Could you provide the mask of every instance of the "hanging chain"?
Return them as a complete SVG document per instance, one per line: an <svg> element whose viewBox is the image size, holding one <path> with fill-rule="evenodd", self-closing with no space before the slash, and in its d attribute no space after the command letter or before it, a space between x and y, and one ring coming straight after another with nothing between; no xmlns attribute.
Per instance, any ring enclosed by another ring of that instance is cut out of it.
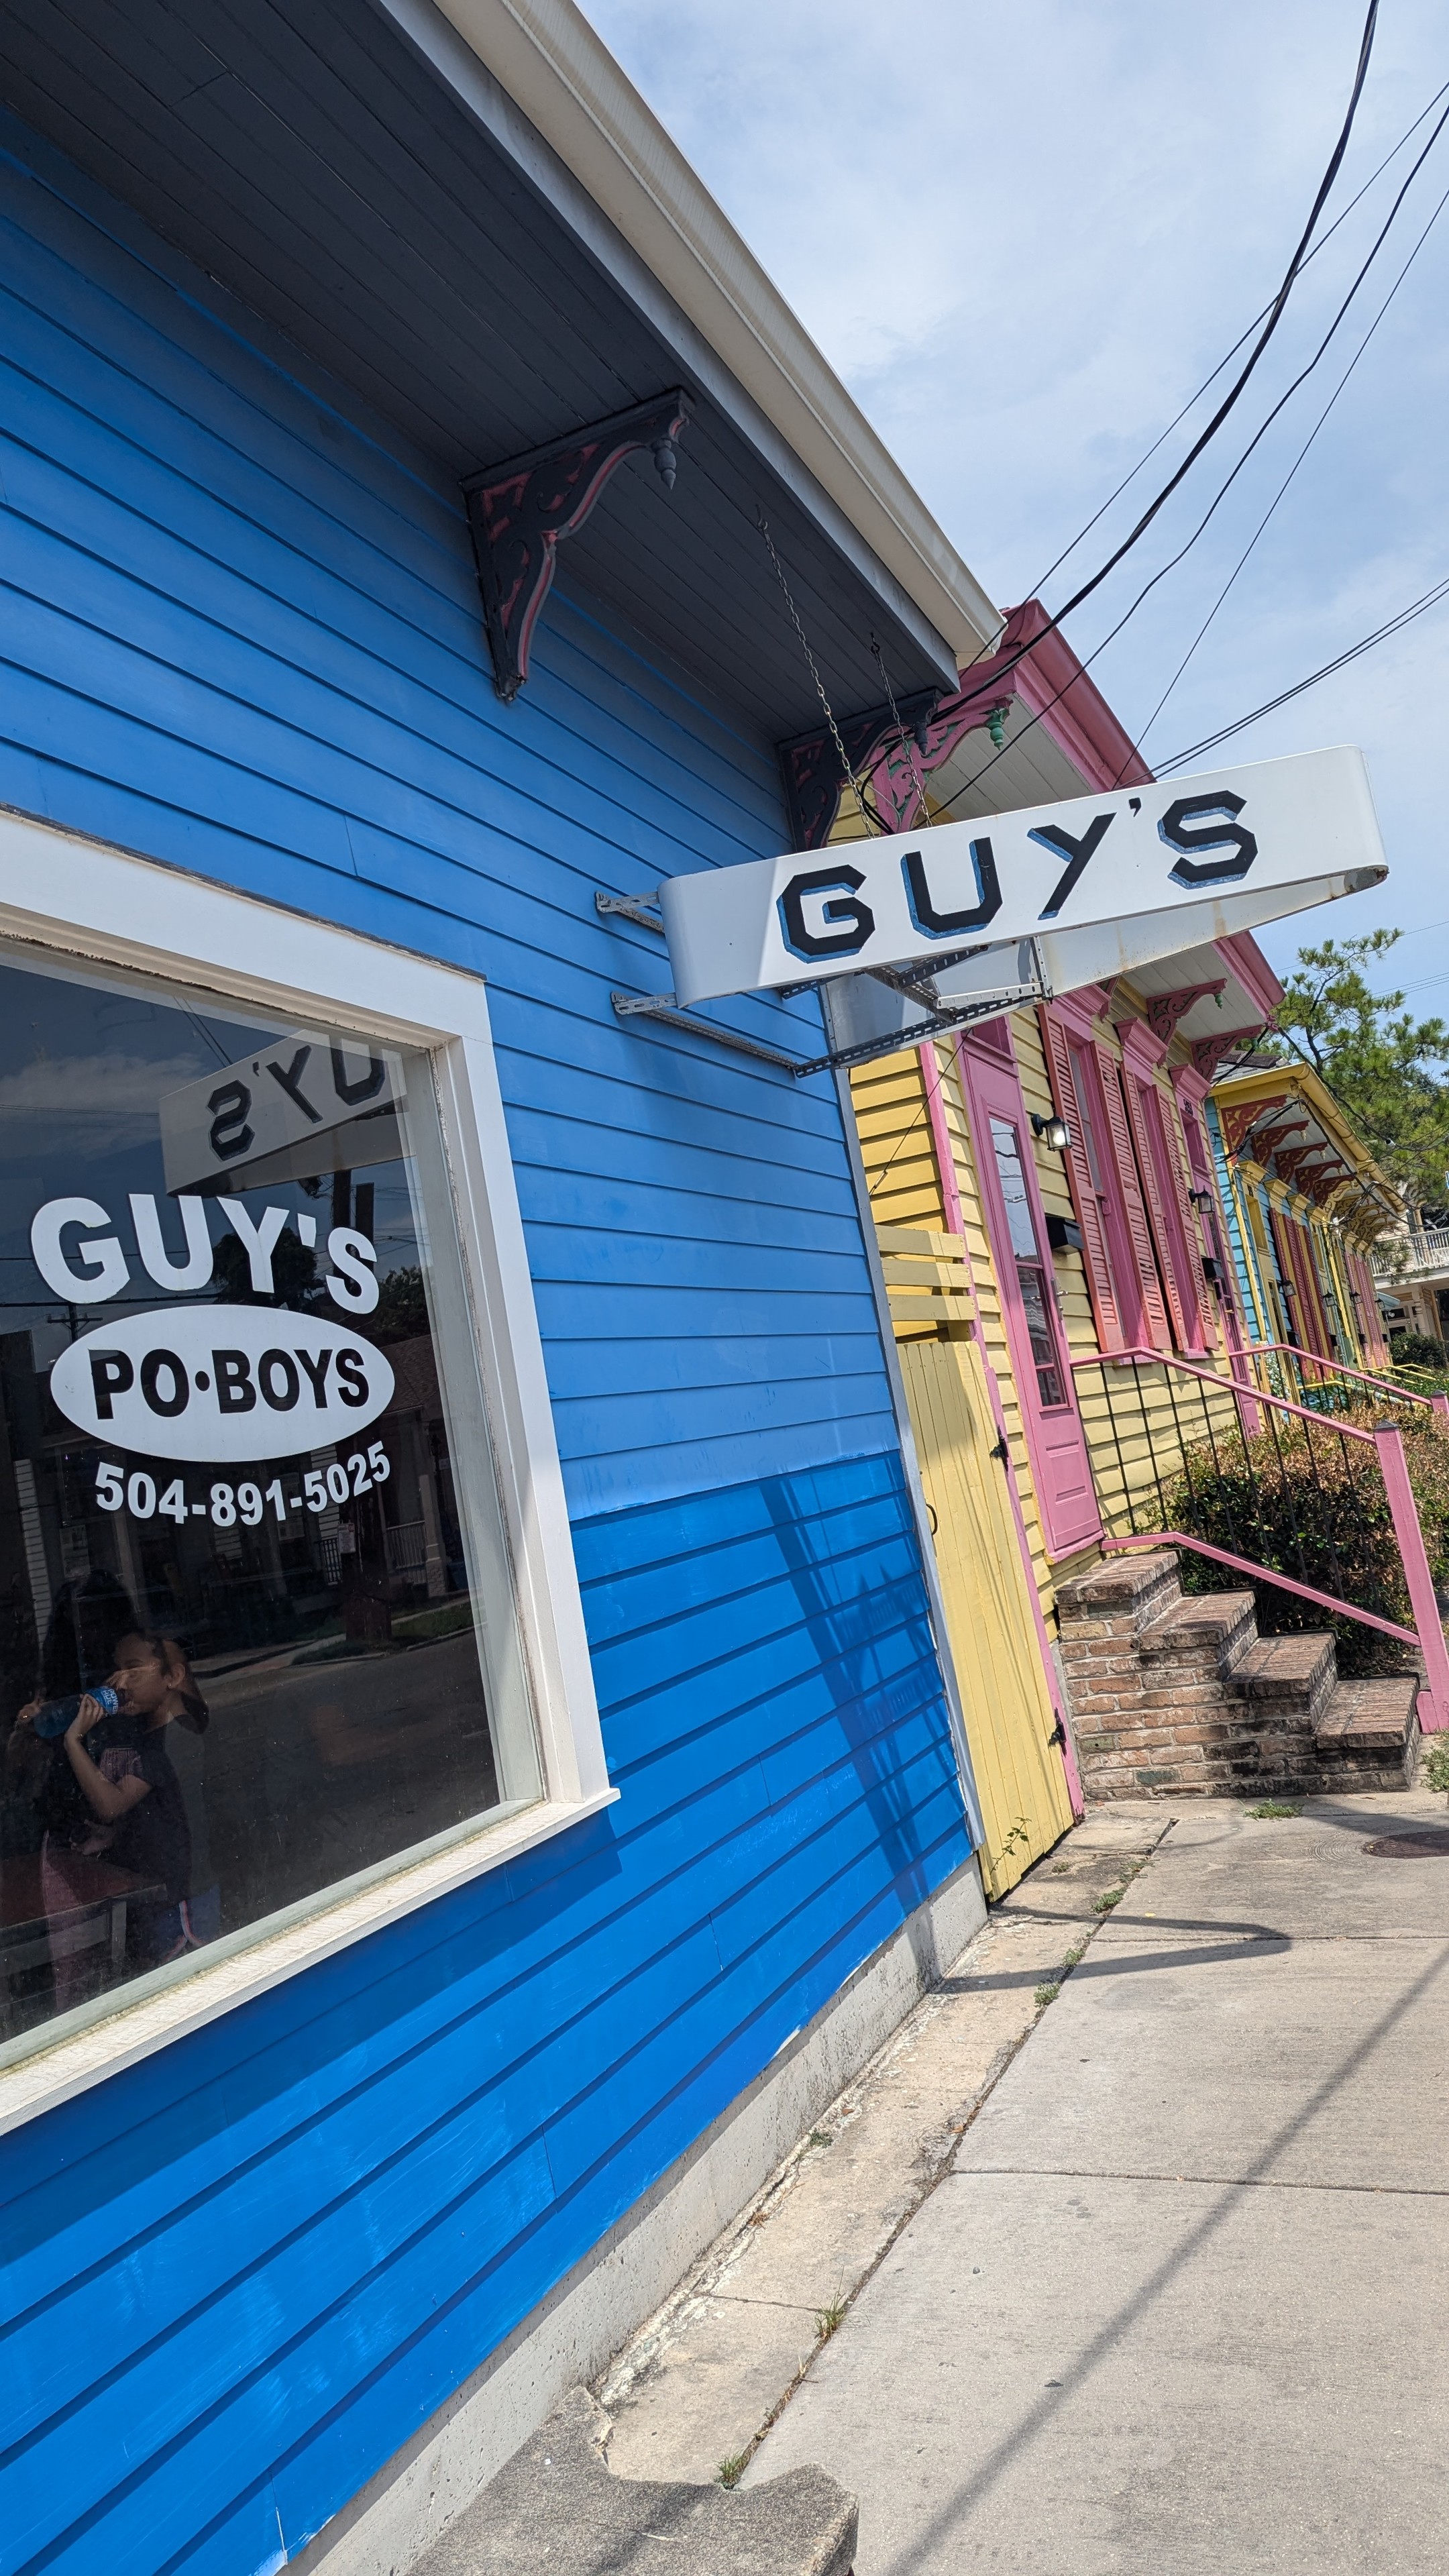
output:
<svg viewBox="0 0 1449 2576"><path fill-rule="evenodd" d="M893 719L908 761L922 819L928 826L936 820L929 811L923 777L917 758L918 746L914 736L904 725L885 664L882 650L876 637L872 635L872 651L879 665Z"/></svg>
<svg viewBox="0 0 1449 2576"><path fill-rule="evenodd" d="M881 828L878 821L873 823L867 809L813 653L804 629L766 519L761 511L758 521L793 625L806 659L839 759L843 783L849 783L866 835Z"/></svg>

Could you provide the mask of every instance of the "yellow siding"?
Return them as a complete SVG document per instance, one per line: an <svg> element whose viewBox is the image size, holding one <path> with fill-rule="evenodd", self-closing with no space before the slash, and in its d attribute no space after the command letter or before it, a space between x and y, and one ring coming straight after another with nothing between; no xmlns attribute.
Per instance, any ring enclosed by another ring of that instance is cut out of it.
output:
<svg viewBox="0 0 1449 2576"><path fill-rule="evenodd" d="M914 1226L943 1231L945 1215L923 1080L917 1055L908 1051L852 1070L851 1091L873 1215L877 1226Z"/></svg>

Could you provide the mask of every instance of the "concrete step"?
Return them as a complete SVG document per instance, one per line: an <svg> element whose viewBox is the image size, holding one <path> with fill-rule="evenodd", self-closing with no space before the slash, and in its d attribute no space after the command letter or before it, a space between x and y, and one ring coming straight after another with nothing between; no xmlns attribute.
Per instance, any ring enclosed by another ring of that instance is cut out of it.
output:
<svg viewBox="0 0 1449 2576"><path fill-rule="evenodd" d="M1234 1686L1254 1701L1279 1705L1285 1714L1292 1708L1313 1717L1325 1706L1337 1682L1336 1647L1331 1633L1303 1632L1255 1639L1235 1664L1232 1677Z"/></svg>
<svg viewBox="0 0 1449 2576"><path fill-rule="evenodd" d="M1143 1627L1136 1641L1138 1654L1146 1660L1209 1650L1215 1653L1220 1663L1231 1663L1235 1670L1244 1646L1256 1632L1254 1597L1250 1590L1185 1596Z"/></svg>
<svg viewBox="0 0 1449 2576"><path fill-rule="evenodd" d="M1376 1679L1339 1681L1329 1698L1315 1728L1315 1747L1321 1752L1334 1753L1356 1751L1403 1752L1416 1721L1416 1701L1422 1682L1413 1674Z"/></svg>

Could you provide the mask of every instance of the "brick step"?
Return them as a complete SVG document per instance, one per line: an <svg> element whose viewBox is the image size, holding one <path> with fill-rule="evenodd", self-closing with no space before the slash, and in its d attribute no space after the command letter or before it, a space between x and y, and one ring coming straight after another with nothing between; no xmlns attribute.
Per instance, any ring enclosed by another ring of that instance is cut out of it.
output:
<svg viewBox="0 0 1449 2576"><path fill-rule="evenodd" d="M1376 1751L1402 1755L1416 1726L1416 1703L1422 1684L1417 1674L1362 1680L1341 1680L1330 1695L1315 1728L1315 1746L1321 1751Z"/></svg>
<svg viewBox="0 0 1449 2576"><path fill-rule="evenodd" d="M1252 1591L1182 1595L1176 1553L1165 1549L1111 1557L1058 1588L1062 1652L1072 1698L1084 1784L1092 1796L1253 1794L1312 1795L1315 1791L1397 1787L1412 1772L1417 1743L1417 1680L1411 1675L1360 1682L1340 1681L1333 1635L1314 1631L1259 1637Z"/></svg>
<svg viewBox="0 0 1449 2576"><path fill-rule="evenodd" d="M1163 1613L1149 1619L1139 1630L1135 1640L1137 1655L1147 1661L1211 1650L1221 1664L1234 1661L1236 1652L1256 1634L1254 1595L1249 1590L1179 1597Z"/></svg>
<svg viewBox="0 0 1449 2576"><path fill-rule="evenodd" d="M1315 1770L1320 1788L1342 1792L1395 1788L1412 1781L1416 1765L1419 1734L1417 1702L1422 1683L1416 1674L1338 1683L1321 1712L1314 1733Z"/></svg>
<svg viewBox="0 0 1449 2576"><path fill-rule="evenodd" d="M1314 1721L1328 1704L1338 1684L1335 1643L1331 1633L1301 1632L1264 1638L1256 1637L1232 1668L1230 1687L1259 1704L1277 1705L1285 1715L1300 1711Z"/></svg>

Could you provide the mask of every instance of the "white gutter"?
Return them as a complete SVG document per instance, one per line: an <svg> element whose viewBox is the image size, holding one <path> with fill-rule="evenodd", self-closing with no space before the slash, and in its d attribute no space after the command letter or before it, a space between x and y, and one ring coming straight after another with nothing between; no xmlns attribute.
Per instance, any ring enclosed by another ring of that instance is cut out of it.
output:
<svg viewBox="0 0 1449 2576"><path fill-rule="evenodd" d="M801 324L679 150L572 0L435 0L380 0L461 91L457 64L426 36L426 21L442 16L587 194L856 532L960 663L975 657L998 631L1001 617Z"/></svg>

